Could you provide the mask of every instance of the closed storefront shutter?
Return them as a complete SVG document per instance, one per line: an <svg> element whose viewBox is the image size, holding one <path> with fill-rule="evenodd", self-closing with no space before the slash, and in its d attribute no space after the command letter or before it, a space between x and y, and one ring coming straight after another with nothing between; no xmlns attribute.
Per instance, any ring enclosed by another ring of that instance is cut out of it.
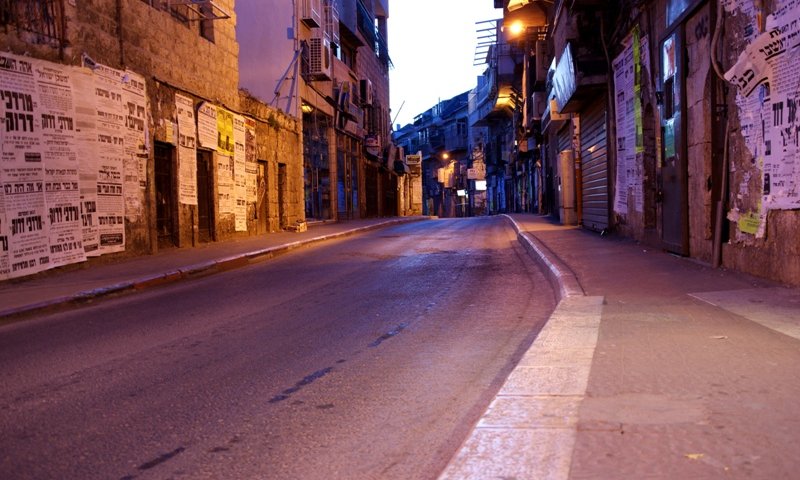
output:
<svg viewBox="0 0 800 480"><path fill-rule="evenodd" d="M581 183L582 193L582 222L584 227L597 231L607 229L609 224L608 165L606 129L606 104L604 100L595 103L581 113L581 141L582 179Z"/></svg>

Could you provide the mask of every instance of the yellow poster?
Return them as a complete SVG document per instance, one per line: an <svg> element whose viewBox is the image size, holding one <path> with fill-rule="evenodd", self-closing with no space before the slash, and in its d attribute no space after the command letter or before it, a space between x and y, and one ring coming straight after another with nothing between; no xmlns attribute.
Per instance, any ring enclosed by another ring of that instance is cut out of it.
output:
<svg viewBox="0 0 800 480"><path fill-rule="evenodd" d="M234 154L234 145L233 122L233 113L218 107L217 112L218 148L217 146L217 152L222 155L233 156Z"/></svg>

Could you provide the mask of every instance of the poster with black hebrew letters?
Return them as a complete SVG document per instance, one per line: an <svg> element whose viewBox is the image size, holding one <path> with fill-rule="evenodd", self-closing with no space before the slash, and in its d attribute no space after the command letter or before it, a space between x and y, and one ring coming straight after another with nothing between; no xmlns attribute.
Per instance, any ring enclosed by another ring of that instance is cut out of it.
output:
<svg viewBox="0 0 800 480"><path fill-rule="evenodd" d="M198 205L197 186L197 165L196 142L196 126L193 99L176 93L175 98L178 128L178 155L179 197L180 203L190 205Z"/></svg>
<svg viewBox="0 0 800 480"><path fill-rule="evenodd" d="M39 108L42 127L43 159L45 170L45 199L49 229L50 268L85 261L80 214L79 166L76 141L76 125L71 76L74 68L45 61L34 61L34 70L40 102Z"/></svg>
<svg viewBox="0 0 800 480"><path fill-rule="evenodd" d="M8 278L14 278L39 272L48 268L50 263L48 226L46 214L44 179L43 146L39 105L33 61L28 58L0 53L0 100L5 106L5 132L0 159L0 184L3 190L3 208L5 217L8 247Z"/></svg>
<svg viewBox="0 0 800 480"><path fill-rule="evenodd" d="M8 240L9 233L8 230L8 225L5 214L5 207L4 190L0 182L0 280L8 279L9 273ZM5 103L0 102L0 156L3 148L3 141L5 137Z"/></svg>
<svg viewBox="0 0 800 480"><path fill-rule="evenodd" d="M218 146L217 111L217 106L208 102L202 102L197 109L197 123L198 143L199 147L212 149L216 150Z"/></svg>
<svg viewBox="0 0 800 480"><path fill-rule="evenodd" d="M246 175L247 203L255 203L257 200L257 171L258 167L257 163L256 142L256 123L254 119L245 117L245 137Z"/></svg>
<svg viewBox="0 0 800 480"><path fill-rule="evenodd" d="M146 168L148 156L148 149L146 137L146 127L147 123L146 110L146 85L144 77L127 69L122 76L122 86L125 120L125 141L124 176L125 210L126 218L134 222L139 220L144 213L143 207L145 190L147 183L147 175Z"/></svg>
<svg viewBox="0 0 800 480"><path fill-rule="evenodd" d="M99 249L102 254L124 251L125 245L125 227L124 166L126 129L122 87L122 71L98 64L94 67L95 81L95 97L97 116L97 137L96 152L98 156L97 173L97 215L99 234Z"/></svg>
<svg viewBox="0 0 800 480"><path fill-rule="evenodd" d="M243 116L234 114L233 121L234 157L234 165L235 227L235 231L247 231L247 204L246 171L246 135L245 120Z"/></svg>
<svg viewBox="0 0 800 480"><path fill-rule="evenodd" d="M97 211L98 197L97 181L99 168L97 150L98 139L97 128L97 104L95 94L95 80L92 71L87 68L73 70L72 81L74 91L76 130L76 139L79 162L79 180L82 234L84 251L87 258L101 255L100 248L99 224Z"/></svg>

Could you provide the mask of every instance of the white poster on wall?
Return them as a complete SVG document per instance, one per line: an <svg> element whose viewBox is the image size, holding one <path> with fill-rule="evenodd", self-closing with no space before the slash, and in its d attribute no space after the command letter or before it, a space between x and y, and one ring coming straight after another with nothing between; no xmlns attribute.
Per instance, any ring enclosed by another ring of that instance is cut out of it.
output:
<svg viewBox="0 0 800 480"><path fill-rule="evenodd" d="M97 63L93 69L95 76L95 98L97 115L96 130L97 136L96 153L98 157L97 166L97 215L99 234L99 249L101 254L125 251L125 227L124 220L125 212L124 177L125 139L126 134L123 95L121 87L123 72Z"/></svg>
<svg viewBox="0 0 800 480"><path fill-rule="evenodd" d="M643 39L641 44L636 30L626 39L626 48L613 60L614 89L616 124L616 137L617 165L615 175L614 211L623 215L629 214L632 206L635 212L643 212L643 187L644 175L642 135L642 123L640 91L642 65L649 69L649 56L639 56L647 47L647 39ZM629 205L629 199L633 199L633 205Z"/></svg>
<svg viewBox="0 0 800 480"><path fill-rule="evenodd" d="M233 123L234 157L234 166L235 228L236 231L247 231L247 214L246 161L246 130L244 117L234 114Z"/></svg>
<svg viewBox="0 0 800 480"><path fill-rule="evenodd" d="M217 155L217 193L218 211L221 216L234 214L235 210L234 185L234 162L233 157L222 155Z"/></svg>
<svg viewBox="0 0 800 480"><path fill-rule="evenodd" d="M8 224L5 213L5 199L4 190L2 182L2 175L0 172L0 280L8 279L9 273L9 246L8 242L9 234ZM6 129L5 124L5 102L0 102L0 159L2 158L2 154Z"/></svg>
<svg viewBox="0 0 800 480"><path fill-rule="evenodd" d="M76 123L71 77L74 70L72 67L41 61L34 61L34 69L40 103L38 113L41 120L43 147L42 152L45 171L45 202L47 209L49 232L50 268L85 260L80 212L79 167L77 152Z"/></svg>
<svg viewBox="0 0 800 480"><path fill-rule="evenodd" d="M0 102L5 103L5 132L0 159L0 183L4 193L2 206L5 216L8 247L8 277L18 277L39 272L48 268L50 263L49 238L45 199L43 153L44 147L41 128L40 105L34 74L34 65L32 59L6 54L0 54Z"/></svg>
<svg viewBox="0 0 800 480"><path fill-rule="evenodd" d="M737 197L741 205L749 207L748 218L757 219L757 223L745 226L739 221L739 230L762 238L766 231L766 212L771 209L800 209L800 162L798 158L800 139L800 119L798 115L798 108L800 101L800 85L796 82L800 75L800 38L798 26L800 19L800 2L788 1L776 6L773 14L767 18L765 31L757 35L741 53L736 63L725 74L725 78L738 87L737 103L742 135L750 152L761 167L761 197L757 212L752 200L746 201L750 181L740 183Z"/></svg>
<svg viewBox="0 0 800 480"><path fill-rule="evenodd" d="M248 204L257 202L257 171L258 167L257 162L256 124L254 119L245 117L245 149L246 163L245 167L246 171L246 200Z"/></svg>
<svg viewBox="0 0 800 480"><path fill-rule="evenodd" d="M146 114L146 85L144 77L127 69L122 78L123 101L125 106L125 150L124 173L125 209L126 217L131 221L138 221L144 213L143 209L145 189L147 184L147 171L148 147L146 134L147 119Z"/></svg>
<svg viewBox="0 0 800 480"><path fill-rule="evenodd" d="M202 102L197 109L197 131L198 145L201 147L216 150L218 146L217 113L217 106L208 102Z"/></svg>
<svg viewBox="0 0 800 480"><path fill-rule="evenodd" d="M178 161L179 195L180 203L190 205L198 205L197 190L197 166L196 143L196 130L194 112L194 104L192 99L176 93L175 97L178 128Z"/></svg>
<svg viewBox="0 0 800 480"><path fill-rule="evenodd" d="M98 173L97 138L97 109L95 97L95 79L90 69L74 69L72 79L74 93L75 109L77 154L79 159L79 179L82 238L84 251L87 257L97 256L101 254L99 246L99 233L97 213L97 179Z"/></svg>

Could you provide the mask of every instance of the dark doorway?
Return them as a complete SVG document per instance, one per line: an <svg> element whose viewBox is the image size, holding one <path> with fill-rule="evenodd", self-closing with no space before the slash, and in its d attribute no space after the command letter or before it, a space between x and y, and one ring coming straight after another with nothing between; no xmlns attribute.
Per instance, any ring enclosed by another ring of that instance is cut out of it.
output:
<svg viewBox="0 0 800 480"><path fill-rule="evenodd" d="M256 208L257 234L262 234L267 233L269 229L268 220L267 183L267 162L259 159L257 166L257 195Z"/></svg>
<svg viewBox="0 0 800 480"><path fill-rule="evenodd" d="M688 240L688 165L686 155L686 137L684 116L685 106L685 57L683 33L683 25L681 24L660 43L660 55L662 70L663 108L661 118L663 166L661 170L660 193L662 205L662 241L665 249L683 255L689 255Z"/></svg>
<svg viewBox="0 0 800 480"><path fill-rule="evenodd" d="M200 242L210 242L214 240L213 203L214 194L213 196L212 152L207 150L197 150L197 181L198 203L198 233Z"/></svg>
<svg viewBox="0 0 800 480"><path fill-rule="evenodd" d="M280 229L285 229L288 225L288 221L286 217L286 211L285 207L287 183L286 164L278 164L278 210L280 226Z"/></svg>
<svg viewBox="0 0 800 480"><path fill-rule="evenodd" d="M154 160L156 200L156 225L158 233L158 248L164 248L177 246L177 236L175 216L176 211L175 202L173 174L173 147L163 143L156 142L154 148Z"/></svg>
<svg viewBox="0 0 800 480"><path fill-rule="evenodd" d="M370 218L377 217L379 216L378 203L378 174L377 167L370 165L365 165L365 217Z"/></svg>

